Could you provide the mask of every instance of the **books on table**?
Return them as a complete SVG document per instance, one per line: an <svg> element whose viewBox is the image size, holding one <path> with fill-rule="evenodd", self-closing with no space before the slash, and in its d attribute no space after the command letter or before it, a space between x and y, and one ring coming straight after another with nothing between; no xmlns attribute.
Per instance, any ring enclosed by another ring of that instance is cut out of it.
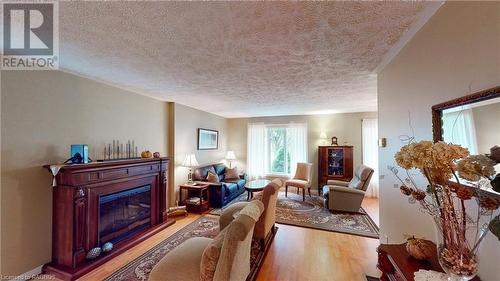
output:
<svg viewBox="0 0 500 281"><path fill-rule="evenodd" d="M186 203L190 204L197 205L201 204L201 198L199 197L191 197L187 199L186 202Z"/></svg>

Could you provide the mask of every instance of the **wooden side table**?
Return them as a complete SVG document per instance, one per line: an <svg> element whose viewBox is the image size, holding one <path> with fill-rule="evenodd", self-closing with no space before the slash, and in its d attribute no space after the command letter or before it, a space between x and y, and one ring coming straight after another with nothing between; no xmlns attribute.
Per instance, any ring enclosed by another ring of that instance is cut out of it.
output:
<svg viewBox="0 0 500 281"><path fill-rule="evenodd" d="M377 248L378 256L378 262L377 266L382 272L381 281L410 281L414 280L414 273L421 269L426 270L431 270L440 272L444 272L438 262L437 254L437 250L435 250L430 261L421 261L413 258L406 252L406 244L382 244ZM472 281L480 281L479 277L476 276Z"/></svg>
<svg viewBox="0 0 500 281"><path fill-rule="evenodd" d="M179 200L181 205L185 205L188 212L202 213L209 210L209 184L195 183L197 184L189 184L185 184L180 186L179 196ZM188 199L192 197L199 197L200 199L199 204L195 204L188 201ZM183 190L186 194L186 198L183 197Z"/></svg>

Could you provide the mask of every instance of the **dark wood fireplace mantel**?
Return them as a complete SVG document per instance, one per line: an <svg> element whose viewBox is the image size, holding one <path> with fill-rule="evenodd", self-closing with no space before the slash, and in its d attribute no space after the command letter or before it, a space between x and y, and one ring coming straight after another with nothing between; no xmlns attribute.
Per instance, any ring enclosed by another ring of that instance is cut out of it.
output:
<svg viewBox="0 0 500 281"><path fill-rule="evenodd" d="M61 167L55 178L57 184L53 188L53 225L52 262L45 265L43 269L44 273L53 274L64 280L73 280L80 277L88 272L175 222L167 220L166 211L167 204L168 158L149 158L144 159L113 161L88 164L68 165ZM151 213L151 226L139 232L116 243L110 252L101 254L98 258L91 260L86 259L87 253L93 248L102 246L99 241L99 200L100 196L130 189L144 185L150 185Z"/></svg>

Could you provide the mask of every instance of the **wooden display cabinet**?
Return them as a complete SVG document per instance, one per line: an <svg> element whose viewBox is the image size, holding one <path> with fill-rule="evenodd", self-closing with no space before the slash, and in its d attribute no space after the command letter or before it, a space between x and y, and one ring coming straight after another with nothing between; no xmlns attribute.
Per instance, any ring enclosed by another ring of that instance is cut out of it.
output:
<svg viewBox="0 0 500 281"><path fill-rule="evenodd" d="M324 185L326 185L328 180L333 180L350 181L353 176L353 146L319 146L318 151L318 187L320 191Z"/></svg>

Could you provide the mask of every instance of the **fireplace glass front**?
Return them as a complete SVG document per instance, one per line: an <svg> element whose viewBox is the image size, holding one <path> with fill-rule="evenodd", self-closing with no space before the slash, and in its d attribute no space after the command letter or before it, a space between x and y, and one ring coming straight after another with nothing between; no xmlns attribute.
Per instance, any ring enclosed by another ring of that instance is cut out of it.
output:
<svg viewBox="0 0 500 281"><path fill-rule="evenodd" d="M101 245L107 242L115 243L132 236L138 232L151 226L151 184L142 186L115 193L100 196L99 201L99 242Z"/></svg>

